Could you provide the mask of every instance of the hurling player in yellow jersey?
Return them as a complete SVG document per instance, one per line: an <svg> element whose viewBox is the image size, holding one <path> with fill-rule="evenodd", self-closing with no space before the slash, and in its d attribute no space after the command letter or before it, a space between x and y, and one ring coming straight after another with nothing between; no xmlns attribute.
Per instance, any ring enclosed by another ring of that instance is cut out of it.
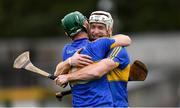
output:
<svg viewBox="0 0 180 108"><path fill-rule="evenodd" d="M112 95L114 103L114 107L128 107L128 100L127 83L129 78L130 66L130 62L128 54L125 48L126 47L118 47L111 49L112 50L108 53L107 57L111 58L117 65L117 67L109 72L108 71L107 78L109 82L110 88ZM94 13L93 11L89 19L90 27L90 32L93 36L92 37L96 39L102 37L108 37L112 36L113 20L110 14L110 13L102 11L95 11ZM107 20L106 21L105 16L109 16L109 20Z"/></svg>

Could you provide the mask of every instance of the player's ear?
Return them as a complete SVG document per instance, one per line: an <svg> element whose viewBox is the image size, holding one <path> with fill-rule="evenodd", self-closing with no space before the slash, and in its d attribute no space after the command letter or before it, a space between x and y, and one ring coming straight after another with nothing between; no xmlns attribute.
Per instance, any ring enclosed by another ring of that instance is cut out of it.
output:
<svg viewBox="0 0 180 108"><path fill-rule="evenodd" d="M112 29L110 28L107 30L109 37L112 36Z"/></svg>
<svg viewBox="0 0 180 108"><path fill-rule="evenodd" d="M90 26L87 20L85 20L83 25L84 29L85 27L88 32L90 28Z"/></svg>

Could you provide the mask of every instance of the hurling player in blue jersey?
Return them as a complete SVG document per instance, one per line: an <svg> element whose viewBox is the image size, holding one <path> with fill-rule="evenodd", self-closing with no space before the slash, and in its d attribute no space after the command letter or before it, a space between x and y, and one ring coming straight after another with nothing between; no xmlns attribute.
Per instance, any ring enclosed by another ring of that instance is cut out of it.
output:
<svg viewBox="0 0 180 108"><path fill-rule="evenodd" d="M110 90L111 88L114 104L115 107L128 107L128 100L127 83L129 78L130 66L130 60L127 52L125 48L126 47L117 47L113 49L107 54L109 55L106 55L118 64L118 67L110 71L107 75L108 80L110 85ZM110 13L102 11L95 11L94 13L93 11L89 19L89 22L91 26L90 33L98 38L104 36L110 36L112 35L113 21L111 22L112 21L107 22L103 20L104 15L105 16L110 16L108 17L112 20ZM100 29L103 28L105 29Z"/></svg>
<svg viewBox="0 0 180 108"><path fill-rule="evenodd" d="M126 49L123 47L118 47L111 49L107 56L113 60L116 64L117 68L111 67L112 71L110 71L107 75L107 76L109 83L111 92L113 97L114 107L128 107L128 101L127 84L129 76L130 68L130 63L128 55ZM90 25L91 25L90 29L90 33L93 35L92 38L95 39L102 37L108 37L112 35L112 31L113 21L111 16L109 13L102 11L96 11L92 13L89 19ZM106 69L102 70L97 68L97 64L96 67L90 66L71 74L59 76L59 79L63 82L60 82L60 85L63 84L68 81L81 80L89 80L95 78L99 78L108 72ZM81 65L83 64L74 63L77 65ZM100 65L98 66L103 67L103 65ZM109 20L105 20L103 19L108 19L109 17Z"/></svg>
<svg viewBox="0 0 180 108"><path fill-rule="evenodd" d="M65 62L60 63L63 67L63 63L64 65L68 65L70 66L71 59L69 59L78 49L83 48L81 52L81 54L87 55L92 58L90 59L95 62L96 62L100 61L100 65L98 62L97 64L102 66L105 68L104 69L108 70L112 67L116 67L117 65L112 59L106 58L108 59L102 59L105 58L107 53L113 48L119 46L125 46L130 44L131 42L130 38L127 36L121 35L117 35L110 39L111 38L104 38L98 39L95 41L91 42L88 40L88 36L87 32L88 32L89 25L85 17L81 13L76 11L66 15L61 21L64 29L66 33L73 41L72 43L66 45L63 50L63 61ZM111 93L107 79L107 75L103 75L101 78L94 80L88 80L84 81L80 80L75 80L70 82L71 87L72 91L73 102L72 102L74 107L112 107L113 105L113 101ZM72 66L70 72L73 73L78 70L79 70L79 67ZM59 81L59 77L57 77L55 81L57 82ZM108 67L111 62L112 66Z"/></svg>

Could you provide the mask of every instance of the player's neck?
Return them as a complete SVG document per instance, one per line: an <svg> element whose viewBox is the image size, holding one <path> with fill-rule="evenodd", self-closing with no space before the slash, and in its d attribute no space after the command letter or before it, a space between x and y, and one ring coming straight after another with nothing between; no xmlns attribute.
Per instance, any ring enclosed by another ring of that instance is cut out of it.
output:
<svg viewBox="0 0 180 108"><path fill-rule="evenodd" d="M76 40L84 38L88 38L88 34L85 32L79 32L74 38L73 40Z"/></svg>

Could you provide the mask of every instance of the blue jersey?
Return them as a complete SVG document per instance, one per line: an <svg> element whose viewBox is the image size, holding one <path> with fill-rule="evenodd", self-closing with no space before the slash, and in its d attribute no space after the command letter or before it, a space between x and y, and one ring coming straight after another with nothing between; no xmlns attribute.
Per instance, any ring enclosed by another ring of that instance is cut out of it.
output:
<svg viewBox="0 0 180 108"><path fill-rule="evenodd" d="M107 76L109 83L113 98L114 103L114 107L128 107L128 97L127 84L129 76L130 68L130 62L126 49L123 47L117 47L113 49L109 52L108 56L116 62L119 66L108 73Z"/></svg>
<svg viewBox="0 0 180 108"><path fill-rule="evenodd" d="M113 101L111 93L109 86L109 84L107 80L107 76L105 75L101 78L96 80L85 82L86 81L81 81L71 82L72 98L74 108L75 107L90 107L88 106L95 107L112 107L113 105ZM89 40L87 39L82 39L76 40L70 44L68 44L64 47L63 54L63 60L65 60L72 56L79 48L83 48L83 52L82 50L81 53L84 54L91 56L93 61L96 62L106 57L106 55L115 41L114 39L104 38L100 38L102 39L97 39L97 40L93 42L89 42Z"/></svg>

